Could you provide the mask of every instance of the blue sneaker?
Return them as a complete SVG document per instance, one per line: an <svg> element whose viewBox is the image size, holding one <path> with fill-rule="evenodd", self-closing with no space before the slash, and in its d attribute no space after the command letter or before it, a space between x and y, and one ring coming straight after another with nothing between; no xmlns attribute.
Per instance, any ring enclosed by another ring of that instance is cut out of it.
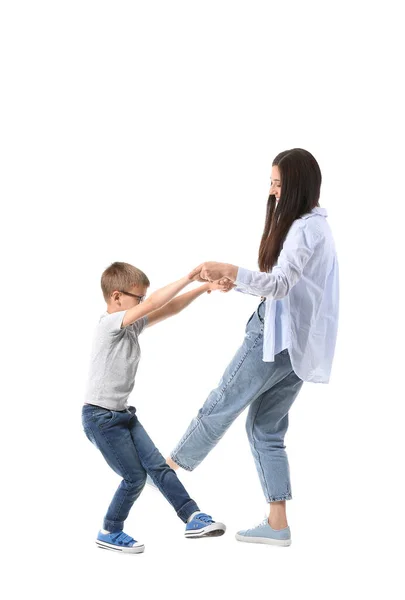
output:
<svg viewBox="0 0 405 600"><path fill-rule="evenodd" d="M226 528L223 523L215 522L212 517L204 513L200 512L194 516L194 517L186 526L185 537L190 538L211 537L224 535Z"/></svg>
<svg viewBox="0 0 405 600"><path fill-rule="evenodd" d="M99 531L96 541L97 546L101 548L122 552L127 553L140 553L144 551L145 547L143 544L137 541L122 531L113 533L107 533L105 534Z"/></svg>
<svg viewBox="0 0 405 600"><path fill-rule="evenodd" d="M290 528L288 527L278 530L271 528L266 517L260 524L253 528L239 531L235 536L238 541L252 543L268 544L282 546L289 546L291 543L291 535Z"/></svg>

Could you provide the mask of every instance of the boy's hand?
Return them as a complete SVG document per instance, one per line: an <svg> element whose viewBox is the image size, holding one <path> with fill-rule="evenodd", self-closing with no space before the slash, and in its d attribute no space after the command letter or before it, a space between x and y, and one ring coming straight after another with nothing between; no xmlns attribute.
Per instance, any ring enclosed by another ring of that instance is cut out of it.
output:
<svg viewBox="0 0 405 600"><path fill-rule="evenodd" d="M226 277L222 277L218 282L218 283L221 287L221 291L226 292L227 292L233 289L233 288L237 286L231 280Z"/></svg>

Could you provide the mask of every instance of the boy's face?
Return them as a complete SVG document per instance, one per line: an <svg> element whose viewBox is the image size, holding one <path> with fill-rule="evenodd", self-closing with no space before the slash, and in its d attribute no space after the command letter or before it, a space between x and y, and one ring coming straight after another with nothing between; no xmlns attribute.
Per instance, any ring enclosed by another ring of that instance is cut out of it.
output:
<svg viewBox="0 0 405 600"><path fill-rule="evenodd" d="M108 307L116 311L128 310L141 303L142 299L144 299L146 295L148 290L147 286L140 285L136 285L124 290L116 290L112 293Z"/></svg>

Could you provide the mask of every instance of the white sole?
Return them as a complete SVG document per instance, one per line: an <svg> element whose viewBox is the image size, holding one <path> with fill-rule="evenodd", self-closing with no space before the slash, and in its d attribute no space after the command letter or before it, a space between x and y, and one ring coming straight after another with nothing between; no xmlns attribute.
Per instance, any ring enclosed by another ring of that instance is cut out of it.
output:
<svg viewBox="0 0 405 600"><path fill-rule="evenodd" d="M224 534L226 530L226 526L221 523L216 523L207 526L198 530L185 532L185 537L190 538L211 537L215 537L220 536Z"/></svg>
<svg viewBox="0 0 405 600"><path fill-rule="evenodd" d="M291 539L284 540L270 539L272 538L254 537L245 536L238 534L234 535L238 541L249 543L256 543L272 545L281 546L291 546Z"/></svg>
<svg viewBox="0 0 405 600"><path fill-rule="evenodd" d="M142 543L131 547L124 547L111 544L98 540L96 540L96 545L101 548L109 550L116 551L124 553L141 553L144 551L145 547Z"/></svg>

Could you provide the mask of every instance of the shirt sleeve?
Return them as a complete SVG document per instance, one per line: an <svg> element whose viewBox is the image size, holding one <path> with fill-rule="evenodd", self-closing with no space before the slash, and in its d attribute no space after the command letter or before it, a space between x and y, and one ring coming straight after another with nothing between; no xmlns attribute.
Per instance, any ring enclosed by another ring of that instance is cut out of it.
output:
<svg viewBox="0 0 405 600"><path fill-rule="evenodd" d="M148 317L147 315L135 321L131 326L138 336L139 335L140 335L148 323Z"/></svg>
<svg viewBox="0 0 405 600"><path fill-rule="evenodd" d="M121 327L124 316L127 311L124 310L104 315L101 320L101 324L105 331L113 335L122 332L127 328L132 328L134 332L138 335L141 333L148 323L148 316L142 317L133 323L125 327Z"/></svg>
<svg viewBox="0 0 405 600"><path fill-rule="evenodd" d="M109 314L105 314L102 318L100 322L101 325L107 333L116 334L122 331L121 326L124 316L126 311L119 311Z"/></svg>
<svg viewBox="0 0 405 600"><path fill-rule="evenodd" d="M256 296L260 295L259 294L253 293L242 287L238 287L238 286L233 288L233 291L235 291L239 292Z"/></svg>
<svg viewBox="0 0 405 600"><path fill-rule="evenodd" d="M307 225L308 220L302 220L298 219L292 225L286 237L280 254L277 263L269 273L252 271L239 267L235 284L252 294L280 299L286 296L294 285L298 282L302 275L303 269L313 254L319 238Z"/></svg>

